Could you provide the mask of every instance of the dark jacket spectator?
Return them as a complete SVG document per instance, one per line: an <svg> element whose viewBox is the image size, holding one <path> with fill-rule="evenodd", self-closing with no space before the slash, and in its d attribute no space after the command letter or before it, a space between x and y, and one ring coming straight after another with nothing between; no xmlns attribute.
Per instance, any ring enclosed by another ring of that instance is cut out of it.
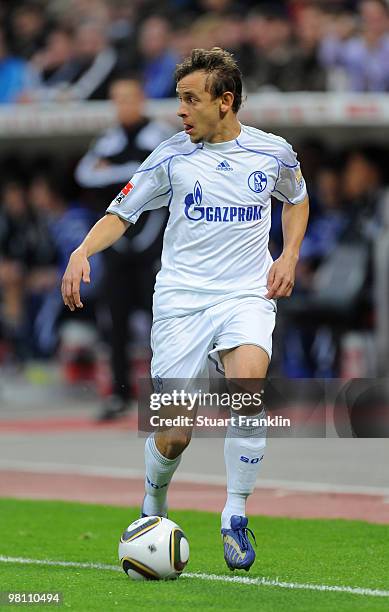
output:
<svg viewBox="0 0 389 612"><path fill-rule="evenodd" d="M18 56L27 60L43 46L47 32L48 25L42 3L32 2L22 2L16 9L11 8L11 25L12 51Z"/></svg>
<svg viewBox="0 0 389 612"><path fill-rule="evenodd" d="M38 71L41 83L46 87L52 87L57 86L65 82L71 82L76 74L72 66L72 61L74 54L74 37L71 30L63 27L57 27L48 34L45 46L41 49L32 57L31 64Z"/></svg>
<svg viewBox="0 0 389 612"><path fill-rule="evenodd" d="M255 91L259 89L276 89L282 91L294 90L294 78L293 74L296 56L296 49L292 43L292 34L291 23L288 19L286 12L275 5L274 7L266 5L250 15L247 25L248 29L248 40L253 50L251 65L251 72L247 75L246 84L249 91Z"/></svg>
<svg viewBox="0 0 389 612"><path fill-rule="evenodd" d="M118 53L114 47L110 45L107 39L104 27L94 22L89 22L80 25L76 31L74 43L74 52L69 60L62 64L60 71L56 76L54 83L42 82L42 87L37 91L30 92L32 99L64 101L69 100L81 100L104 99L108 97L108 89L116 69L118 69L119 59Z"/></svg>

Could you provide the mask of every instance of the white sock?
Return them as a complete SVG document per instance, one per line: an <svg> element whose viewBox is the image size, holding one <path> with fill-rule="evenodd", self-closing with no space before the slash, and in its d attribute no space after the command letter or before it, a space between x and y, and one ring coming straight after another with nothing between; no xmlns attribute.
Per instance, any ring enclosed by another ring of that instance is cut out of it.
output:
<svg viewBox="0 0 389 612"><path fill-rule="evenodd" d="M222 528L230 529L231 516L235 515L246 516L246 499L253 492L256 480L264 454L266 443L266 426L252 427L244 416L245 423L229 425L227 429L224 449L224 453L227 477L227 501L222 513ZM247 419L266 418L263 410L259 415L248 416ZM237 416L234 412L232 416Z"/></svg>
<svg viewBox="0 0 389 612"><path fill-rule="evenodd" d="M174 459L169 459L163 456L157 448L155 443L154 434L151 434L147 439L145 445L145 465L146 469L145 486L145 496L143 504L143 512L147 515L151 516L156 515L166 516L167 512L167 504L166 500L168 488L173 475L181 460L181 455Z"/></svg>

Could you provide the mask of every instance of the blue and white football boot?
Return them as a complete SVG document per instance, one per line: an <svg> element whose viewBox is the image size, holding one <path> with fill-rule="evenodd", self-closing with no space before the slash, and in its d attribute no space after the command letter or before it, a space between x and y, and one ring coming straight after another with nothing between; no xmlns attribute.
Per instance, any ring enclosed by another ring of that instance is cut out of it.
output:
<svg viewBox="0 0 389 612"><path fill-rule="evenodd" d="M224 547L224 558L228 567L232 570L239 569L249 570L255 559L255 553L247 534L252 536L256 545L254 533L247 527L248 523L247 517L233 515L231 518L231 529L221 529L222 538Z"/></svg>

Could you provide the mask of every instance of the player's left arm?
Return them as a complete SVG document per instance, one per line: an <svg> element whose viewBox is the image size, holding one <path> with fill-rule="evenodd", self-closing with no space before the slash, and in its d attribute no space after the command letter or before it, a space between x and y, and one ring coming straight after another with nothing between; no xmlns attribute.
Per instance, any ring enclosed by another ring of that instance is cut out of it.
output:
<svg viewBox="0 0 389 612"><path fill-rule="evenodd" d="M290 204L284 201L282 215L282 225L284 246L281 255L271 266L268 276L267 286L268 292L266 298L271 299L290 296L293 289L295 278L295 271L299 256L300 247L306 231L309 214L309 199L307 194L301 203L295 204Z"/></svg>

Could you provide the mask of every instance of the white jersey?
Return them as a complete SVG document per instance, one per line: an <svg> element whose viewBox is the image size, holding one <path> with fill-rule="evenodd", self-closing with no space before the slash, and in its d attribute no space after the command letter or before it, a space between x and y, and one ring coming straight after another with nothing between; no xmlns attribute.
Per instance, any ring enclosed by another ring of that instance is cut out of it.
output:
<svg viewBox="0 0 389 612"><path fill-rule="evenodd" d="M194 144L183 131L163 143L149 156L106 210L134 224L143 211L169 206L170 214L164 237L161 269L156 278L154 301L154 320L186 315L236 297L265 296L268 272L272 262L268 247L271 218L271 196L291 204L301 203L306 195L306 188L295 153L290 145L282 138L242 124L240 134L235 140L214 144L205 142Z"/></svg>

